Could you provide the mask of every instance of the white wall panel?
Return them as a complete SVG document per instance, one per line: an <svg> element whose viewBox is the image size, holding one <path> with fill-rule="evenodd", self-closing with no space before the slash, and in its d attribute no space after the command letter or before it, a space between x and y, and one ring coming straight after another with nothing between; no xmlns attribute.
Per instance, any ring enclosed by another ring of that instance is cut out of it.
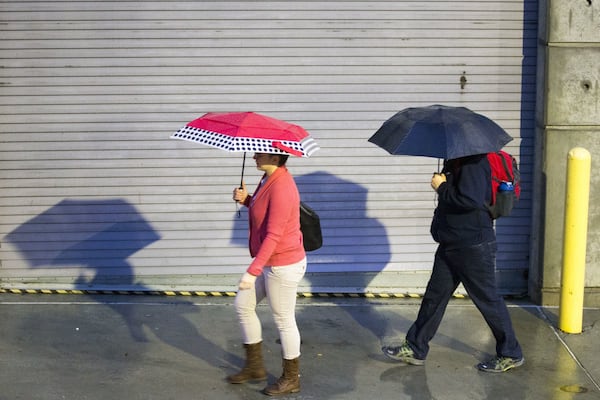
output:
<svg viewBox="0 0 600 400"><path fill-rule="evenodd" d="M530 0L510 1L108 1L71 1L1 1L0 84L0 282L3 287L66 288L189 288L199 290L231 289L250 260L245 245L246 216L238 217L230 192L239 182L242 156L170 139L170 134L191 120L209 111L256 111L303 125L323 148L310 159L291 159L288 165L296 177L304 199L321 214L326 246L309 256L311 274L305 279L305 290L361 291L366 290L423 291L436 247L427 231L436 200L428 181L439 162L433 159L391 156L366 141L385 120L402 108L436 103L466 106L495 120L515 138L507 148L520 159L525 191L514 216L498 223L500 250L498 265L503 290L512 293L524 290L528 268L535 68L536 4ZM260 178L249 157L246 169L246 184L252 188Z"/></svg>

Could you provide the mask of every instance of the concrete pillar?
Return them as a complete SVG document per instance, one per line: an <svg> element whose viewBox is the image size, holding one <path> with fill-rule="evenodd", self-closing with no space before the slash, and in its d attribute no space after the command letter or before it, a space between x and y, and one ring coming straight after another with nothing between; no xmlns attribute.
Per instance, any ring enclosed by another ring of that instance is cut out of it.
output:
<svg viewBox="0 0 600 400"><path fill-rule="evenodd" d="M535 224L532 230L532 262L530 278L530 295L537 302L544 305L559 305L563 236L567 154L572 147L584 147L590 151L592 158L592 168L586 265L585 306L600 306L600 204L596 199L600 198L600 175L594 173L598 168L598 159L600 155L600 0L540 0L539 28L536 151L537 160L534 195L537 200L533 213Z"/></svg>

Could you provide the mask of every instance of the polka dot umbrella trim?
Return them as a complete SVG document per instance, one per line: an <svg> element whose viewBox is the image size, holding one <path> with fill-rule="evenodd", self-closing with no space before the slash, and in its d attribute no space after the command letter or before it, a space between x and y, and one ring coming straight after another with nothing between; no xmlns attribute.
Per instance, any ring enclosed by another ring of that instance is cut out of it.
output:
<svg viewBox="0 0 600 400"><path fill-rule="evenodd" d="M306 130L299 126L264 115L252 112L232 112L230 113L208 113L197 119L190 122L185 126L174 133L170 138L185 140L199 143L231 152L251 152L281 154L289 154L300 157L308 157L318 150L319 146Z"/></svg>

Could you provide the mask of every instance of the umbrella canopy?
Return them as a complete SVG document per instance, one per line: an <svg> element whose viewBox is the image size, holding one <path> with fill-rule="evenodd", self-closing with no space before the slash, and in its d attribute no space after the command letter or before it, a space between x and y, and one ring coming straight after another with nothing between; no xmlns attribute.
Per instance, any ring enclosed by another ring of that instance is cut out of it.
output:
<svg viewBox="0 0 600 400"><path fill-rule="evenodd" d="M203 144L232 152L252 152L282 154L290 154L301 157L308 157L320 148L309 133L300 126L260 114L252 112L229 112L227 113L208 113L197 119L190 122L173 134L171 138L186 140Z"/></svg>
<svg viewBox="0 0 600 400"><path fill-rule="evenodd" d="M385 122L379 129L368 141L377 145L394 155L408 155L452 159L478 154L498 151L513 139L500 126L490 119L467 108L437 105L423 107L407 108L397 113Z"/></svg>

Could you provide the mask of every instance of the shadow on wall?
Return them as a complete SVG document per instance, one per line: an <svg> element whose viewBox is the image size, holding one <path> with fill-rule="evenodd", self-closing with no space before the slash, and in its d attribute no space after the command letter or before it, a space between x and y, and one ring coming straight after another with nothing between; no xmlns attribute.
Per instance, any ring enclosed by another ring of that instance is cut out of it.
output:
<svg viewBox="0 0 600 400"><path fill-rule="evenodd" d="M78 200L66 199L24 223L5 237L7 241L13 244L33 269L53 269L60 272L49 274L58 278L74 276L73 269L79 270L79 276L73 280L59 283L82 291L127 290L146 290L144 286L136 282L132 266L127 259L133 254L161 238L134 206L121 199L91 200ZM145 342L146 338L135 308L115 308L127 323L132 336L136 341ZM104 304L108 299L102 294L89 296Z"/></svg>
<svg viewBox="0 0 600 400"><path fill-rule="evenodd" d="M122 199L92 200L77 200L65 199L41 214L29 220L7 235L5 239L15 246L32 268L63 269L83 268L74 286L79 289L103 289L112 284L111 289L117 286L123 290L142 289L134 283L134 272L127 259L133 254L160 239L160 237L135 207ZM70 272L62 276L71 276Z"/></svg>
<svg viewBox="0 0 600 400"><path fill-rule="evenodd" d="M374 277L386 267L391 257L390 246L385 228L378 220L367 216L367 189L360 185L325 172L317 172L294 177L302 199L320 215L323 234L323 248L308 253L308 271L301 285L309 286L312 292L342 291L344 287L352 287L358 293L368 288ZM339 341L340 347L365 346L363 351L372 352L374 341L382 344L392 336L399 336L398 327L408 327L411 322L400 316L395 316L390 327L389 313L380 312L381 308L373 307L369 299L349 299L355 306L346 308L341 302L336 308L350 316L355 323L341 324L335 313L323 312L316 319L301 306L297 308L297 318L302 338L302 351L310 361L311 354L320 353L323 340ZM343 387L336 383L319 387L322 399L341 394L348 387L355 386L356 363L343 363L338 366L337 375L347 377ZM242 212L242 218L235 217L231 240L234 245L247 246L247 212ZM322 336L324 329L356 330L361 343L349 343L343 338ZM315 362L312 368L325 374L329 373L321 362ZM427 383L419 384L414 383L415 390L421 390ZM414 378L425 380L424 374ZM384 357L378 354L372 357Z"/></svg>
<svg viewBox="0 0 600 400"><path fill-rule="evenodd" d="M390 247L385 227L376 219L367 216L367 189L360 185L325 172L316 172L295 177L302 199L320 215L323 235L323 247L313 252L307 253L308 262L307 273L301 285L309 286L311 292L339 292L344 289L351 288L353 292L364 292L376 275L384 269L391 258ZM363 327L371 331L375 337L381 338L387 335L387 322L371 307L348 309L354 319ZM231 241L234 245L247 246L247 213L242 211L241 218L234 217Z"/></svg>
<svg viewBox="0 0 600 400"><path fill-rule="evenodd" d="M131 338L137 343L149 342L148 331L165 343L213 365L241 364L241 359L219 348L209 339L203 336L195 325L184 315L200 312L190 301L173 300L170 304L172 308L166 321L153 318L146 305L137 302L125 303L115 301L113 297L101 292L119 290L152 291L140 283L136 283L133 267L127 260L130 256L160 239L159 235L133 205L121 199L111 199L96 201L66 199L26 222L7 235L5 239L14 245L27 261L31 268L65 270L64 276L73 276L71 269L80 269L80 274L72 286L87 293L90 298L108 307L121 317L126 324ZM172 333L172 326L177 326L178 335Z"/></svg>
<svg viewBox="0 0 600 400"><path fill-rule="evenodd" d="M361 292L368 288L374 277L385 268L391 258L390 246L385 227L378 220L367 215L367 189L360 185L325 172L316 172L294 177L303 200L320 215L323 237L323 248L308 253L308 266L306 280L314 291L333 291L351 288L353 292ZM247 213L242 211L241 218L234 218L230 243L239 246L248 246Z"/></svg>

